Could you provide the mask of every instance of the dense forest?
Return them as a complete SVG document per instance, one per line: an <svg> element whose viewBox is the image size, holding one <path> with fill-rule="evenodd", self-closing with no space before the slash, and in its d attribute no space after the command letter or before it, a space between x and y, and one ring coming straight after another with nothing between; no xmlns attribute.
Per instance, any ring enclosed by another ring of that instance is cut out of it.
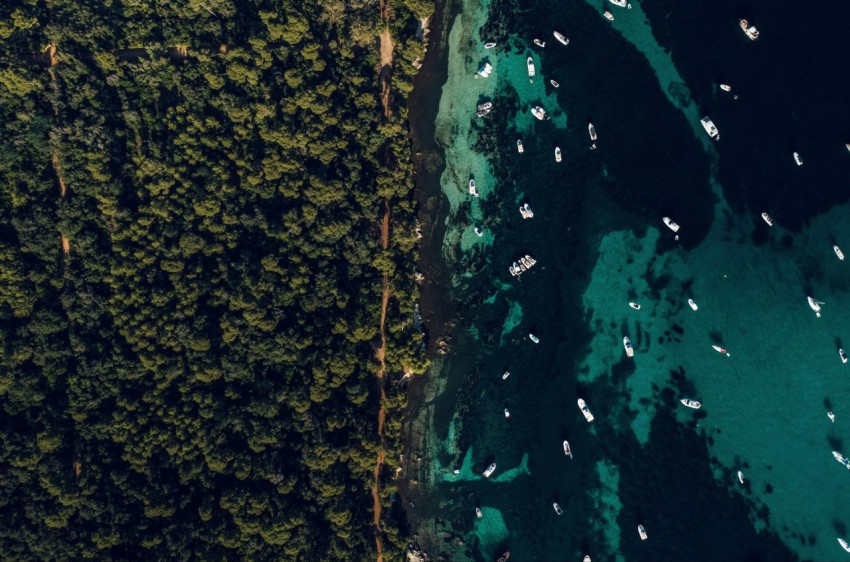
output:
<svg viewBox="0 0 850 562"><path fill-rule="evenodd" d="M420 21L432 12L430 0L425 0L234 0L7 0L0 5L0 438L0 551L4 560L360 560L401 558L401 538L386 516L394 496L393 475L399 462L400 414L406 400L398 379L425 370L421 335L414 324L416 242L406 98L424 49ZM381 60L381 33L394 44L392 65ZM381 519L376 528L372 492L376 480Z"/></svg>

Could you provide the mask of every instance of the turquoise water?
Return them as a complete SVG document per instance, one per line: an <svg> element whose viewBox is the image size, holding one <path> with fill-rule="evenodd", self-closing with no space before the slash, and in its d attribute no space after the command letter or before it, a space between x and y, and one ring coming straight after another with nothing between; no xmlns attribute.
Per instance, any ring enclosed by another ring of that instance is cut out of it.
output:
<svg viewBox="0 0 850 562"><path fill-rule="evenodd" d="M838 347L850 347L850 263L837 260L832 244L850 246L850 208L846 201L850 155L821 122L823 147L811 141L805 166L795 167L788 150L755 154L739 168L742 137L763 146L760 136L741 119L763 111L766 99L743 71L724 70L740 100L717 89L716 67L702 75L682 62L690 25L716 25L724 46L711 45L719 59L728 61L779 46L766 37L752 44L737 29L737 14L716 6L696 23L667 4L626 10L605 4L616 16L611 24L601 17L600 3L578 3L561 9L545 29L527 29L532 14L552 14L545 1L519 10L506 3L466 1L449 34L448 79L443 89L436 129L447 160L441 187L450 204L442 255L453 271L453 300L463 319L449 356L436 364L427 481L420 484L413 521L425 550L457 560L493 560L506 549L520 560L606 559L698 560L835 560L844 555L834 539L850 534L842 508L848 472L832 458L831 450L850 451L850 366L839 361ZM518 280L509 276L507 265L529 252L539 263ZM710 113L721 130L721 143L710 141L698 121ZM586 126L591 118L599 131L598 149L590 150ZM539 123L527 109L542 104L554 119ZM575 403L581 396L597 418L588 425ZM550 27L564 30L572 41L566 48L553 40ZM660 220L667 214L681 225L678 241ZM475 105L492 99L493 114L476 119ZM475 71L486 59L495 69L489 78L475 78ZM516 207L529 200L536 217L523 221ZM529 84L524 61L533 55L538 76ZM825 303L819 319L806 303L809 295ZM684 396L703 403L698 412L679 404ZM474 176L481 197L470 197L465 184ZM633 340L635 357L625 357L622 337ZM560 445L569 438L575 459L566 459ZM480 475L491 461L499 466L491 479ZM769 228L758 215L768 210L777 222ZM551 154L556 143L566 156L558 165ZM650 540L639 540L637 524L645 524ZM547 41L545 50L531 45L535 35ZM522 138L526 153L516 154L515 138ZM485 40L497 40L497 49L484 50ZM554 514L553 500L564 508L564 516ZM536 346L527 338L530 331L541 337ZM547 82L551 76L562 84L556 91ZM711 345L725 346L730 356L716 352Z"/></svg>

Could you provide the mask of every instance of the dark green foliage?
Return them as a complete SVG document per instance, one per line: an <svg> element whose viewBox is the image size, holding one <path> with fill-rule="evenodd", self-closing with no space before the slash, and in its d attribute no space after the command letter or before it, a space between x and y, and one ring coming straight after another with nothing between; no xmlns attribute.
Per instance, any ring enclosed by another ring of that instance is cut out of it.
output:
<svg viewBox="0 0 850 562"><path fill-rule="evenodd" d="M0 549L7 560L363 560L375 557L370 488L378 447L379 392L376 360L384 272L390 275L392 294L386 320L388 383L385 474L395 468L404 395L394 385L404 370L421 373L420 336L412 329L415 241L405 100L422 46L408 35L413 18L429 14L430 2L408 0L392 7L391 28L399 50L393 75L392 118L385 120L380 105L378 33L383 29L376 2L195 0L180 2L55 1L13 0L0 7L0 245ZM379 230L387 200L392 211L391 248L382 250ZM384 536L385 559L395 559L402 545L394 528ZM47 44L57 44L57 64L48 70ZM385 513L394 487L389 479L382 485ZM61 198L57 167L68 190ZM62 236L69 240L70 254L62 252Z"/></svg>

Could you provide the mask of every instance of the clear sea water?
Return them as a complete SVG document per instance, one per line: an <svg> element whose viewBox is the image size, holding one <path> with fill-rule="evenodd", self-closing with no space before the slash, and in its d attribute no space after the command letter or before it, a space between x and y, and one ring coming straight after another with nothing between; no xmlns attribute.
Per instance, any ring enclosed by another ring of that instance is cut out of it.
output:
<svg viewBox="0 0 850 562"><path fill-rule="evenodd" d="M850 50L845 45L850 3L635 1L628 10L603 1L460 0L459 15L449 21L448 72L437 118L437 140L446 153L441 190L449 202L442 256L452 272L451 304L459 318L449 354L435 363L431 384L436 394L421 410L427 426L424 479L409 493L416 506L407 513L417 540L434 559L491 561L508 549L512 560L677 560L850 560L835 538L850 538L850 472L832 458L833 449L850 455L850 364L841 364L837 349L850 346L850 154L843 144L850 141ZM507 266L524 253L533 255L538 264L517 281ZM721 141L710 141L698 121L708 114L720 130ZM744 16L760 29L760 39L750 42L737 25ZM537 122L528 110L539 103L552 115L551 121ZM576 405L584 397L597 419L588 425ZM661 222L664 215L680 224L679 241ZM493 100L492 114L476 119L475 106ZM697 398L703 405L698 412L681 406L679 398ZM821 319L806 304L809 295L824 303ZM529 84L525 59L533 56L538 76ZM495 68L489 79L474 76L485 60ZM598 131L597 150L590 150L587 121ZM634 359L624 356L623 335L634 342ZM517 209L527 201L535 217L524 221ZM567 47L554 40L553 28L571 38ZM475 178L480 198L468 195L468 178ZM839 262L832 245L843 246L849 260ZM491 461L498 465L491 479L480 475ZM563 439L571 443L574 460L562 454ZM644 524L650 538L640 541L637 525ZM776 220L772 228L761 220L763 210ZM805 165L795 166L792 152L799 151ZM714 344L728 348L729 357L712 350ZM556 500L565 511L558 517L551 506ZM523 139L524 155L516 152L516 138ZM531 44L536 36L547 42L542 49ZM565 158L554 162L556 144Z"/></svg>

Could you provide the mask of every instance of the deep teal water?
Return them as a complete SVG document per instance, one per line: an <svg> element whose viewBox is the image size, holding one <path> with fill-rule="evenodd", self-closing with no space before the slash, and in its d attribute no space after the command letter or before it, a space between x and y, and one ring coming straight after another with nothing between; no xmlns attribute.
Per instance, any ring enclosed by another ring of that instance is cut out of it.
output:
<svg viewBox="0 0 850 562"><path fill-rule="evenodd" d="M788 2L710 3L645 2L628 11L605 2L493 2L467 2L450 40L449 79L443 91L437 138L447 148L443 190L453 204L443 252L454 273L452 301L464 321L439 374L446 390L433 401L431 479L419 488L410 517L424 547L451 560L493 560L506 549L518 560L670 560L839 560L847 556L834 539L848 534L847 471L832 459L831 450L850 449L850 367L841 363L836 349L850 345L850 261L839 262L831 245L850 247L850 151L850 85L843 75L850 58L841 36L850 8L839 5L802 7ZM506 267L524 253L534 255L538 265L516 281ZM709 114L722 132L720 143L708 141L697 120ZM761 29L759 41L748 41L736 23L744 15ZM554 116L551 122L535 122L527 109L539 102ZM475 103L492 99L495 110L482 120L474 117ZM597 420L588 425L575 404L578 397L586 399ZM483 60L493 63L495 73L486 80L472 77ZM678 242L660 220L667 214L682 226ZM826 303L820 319L807 306L808 294ZM533 56L539 77L529 85L524 60ZM625 358L621 341L625 334L635 343L635 359ZM588 120L599 132L598 149L589 150ZM516 208L528 200L536 217L523 221ZM482 197L470 198L464 183L474 176ZM681 407L682 396L702 401L699 412ZM566 48L554 41L553 27L572 39ZM491 461L499 465L493 478L479 476ZM560 445L568 438L575 457L567 460ZM770 229L758 215L768 211L777 223ZM720 81L730 83L738 99L718 89ZM797 168L790 154L797 149L806 163ZM729 348L729 358L713 351L712 343ZM649 540L638 538L637 524L646 525ZM544 50L531 45L534 36L547 40ZM559 165L552 155L557 144L565 156ZM601 17L603 8L616 14L613 24ZM551 507L556 500L565 510L559 518ZM524 154L516 154L516 138L523 138ZM487 39L499 43L492 51L482 49ZM473 225L486 230L481 240L472 233ZM737 483L736 470L745 472L745 485ZM561 84L557 90L546 84L551 76Z"/></svg>

